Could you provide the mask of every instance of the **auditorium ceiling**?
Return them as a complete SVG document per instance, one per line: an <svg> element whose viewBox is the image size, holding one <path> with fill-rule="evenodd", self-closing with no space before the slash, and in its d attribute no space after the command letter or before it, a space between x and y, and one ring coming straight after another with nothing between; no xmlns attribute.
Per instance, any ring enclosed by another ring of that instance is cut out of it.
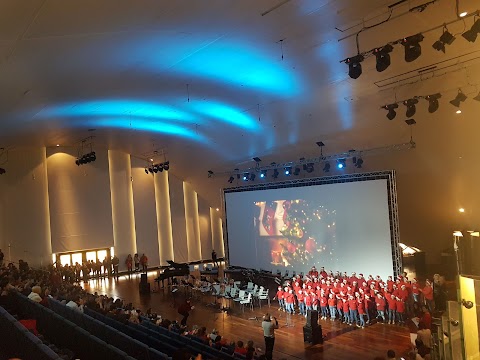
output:
<svg viewBox="0 0 480 360"><path fill-rule="evenodd" d="M480 102L473 99L480 91L480 40L469 42L461 36L474 22L472 15L460 20L457 14L464 11L471 13L480 8L479 2L472 0L403 1L391 0L206 0L202 1L180 0L94 0L75 1L53 0L2 0L0 4L0 146L11 149L28 146L77 146L82 139L93 135L96 148L121 149L139 157L147 157L155 150L165 153L174 174L192 183L195 189L215 207L221 207L220 189L228 185L226 176L207 177L207 171L221 172L253 166L252 157L259 156L264 164L320 155L317 140L325 143L324 154L381 147L410 141L412 130L417 149L365 157L362 171L397 169L402 243L428 250L447 247L454 228L479 228L477 205L480 201L478 158L480 154L478 143ZM359 50L364 52L410 35L424 32L421 57L411 62L404 61L404 46L397 44L391 53L391 64L384 72L376 72L374 55L362 62L363 74L356 80L349 77L347 65L340 60L357 54L355 34L363 28L358 37ZM403 100L436 93L442 93L437 112L429 113L426 99L419 99L414 117L417 123L412 129L406 125L405 106L400 103L394 120L388 120L381 106ZM452 22L446 29L457 38L441 52L432 47L444 31L439 25ZM456 97L459 89L469 98L460 105L461 114L448 102ZM323 176L320 168L310 175ZM354 172L353 166L347 166L344 172Z"/></svg>

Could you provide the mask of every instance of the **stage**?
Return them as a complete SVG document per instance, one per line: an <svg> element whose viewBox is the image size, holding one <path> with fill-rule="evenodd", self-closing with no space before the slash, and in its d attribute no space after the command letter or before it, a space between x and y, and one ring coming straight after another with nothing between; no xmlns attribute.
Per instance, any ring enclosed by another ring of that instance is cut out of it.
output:
<svg viewBox="0 0 480 360"><path fill-rule="evenodd" d="M372 359L376 356L385 356L388 349L394 349L398 357L407 353L410 349L410 337L408 328L395 325L374 324L363 329L356 328L328 320L320 320L323 331L327 338L324 344L312 345L303 342L303 327L305 323L305 318L299 315L291 315L292 327L286 327L287 318L285 313L278 311L277 301L272 301L271 308L264 301L261 310L257 305L252 312L248 306L243 314L240 304L231 304L231 310L228 314L208 305L215 299L211 296L203 296L202 298L191 300L196 309L191 311L188 323L189 328L193 325L206 326L208 332L216 328L222 337L235 341L240 340L244 341L253 340L256 348L264 349L264 341L261 326L261 318L265 312L269 312L278 319L280 328L275 331L276 337L274 352L274 359L352 359L357 358ZM181 320L181 318L173 304L175 300L178 304L183 300L185 291L181 286L174 296L169 290L159 290L150 294L139 294L140 273L130 276L121 276L117 281L112 278L88 281L83 287L88 291L120 298L144 311L150 308L164 318ZM147 276L153 290L158 289L152 280L157 276L157 272L150 272ZM228 307L231 301L219 298L218 302ZM260 320L249 320L256 317Z"/></svg>

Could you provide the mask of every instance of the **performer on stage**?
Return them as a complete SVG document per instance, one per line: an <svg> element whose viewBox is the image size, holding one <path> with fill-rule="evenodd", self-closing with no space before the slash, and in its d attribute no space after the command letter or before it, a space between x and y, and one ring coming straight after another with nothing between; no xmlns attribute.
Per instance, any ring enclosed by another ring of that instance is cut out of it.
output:
<svg viewBox="0 0 480 360"><path fill-rule="evenodd" d="M180 305L178 309L178 313L183 316L181 323L182 326L186 326L186 325L190 310L191 310L194 308L191 304L189 299L186 299L184 303Z"/></svg>
<svg viewBox="0 0 480 360"><path fill-rule="evenodd" d="M273 354L273 350L275 339L275 334L274 330L278 328L278 321L274 316L274 322L272 322L270 314L266 312L263 319L262 326L264 334L265 342L265 356L268 360L272 360Z"/></svg>

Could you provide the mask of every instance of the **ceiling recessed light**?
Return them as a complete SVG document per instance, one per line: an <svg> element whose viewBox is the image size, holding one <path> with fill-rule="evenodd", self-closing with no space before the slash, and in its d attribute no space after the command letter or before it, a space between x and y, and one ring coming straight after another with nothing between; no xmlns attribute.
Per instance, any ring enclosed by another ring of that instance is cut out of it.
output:
<svg viewBox="0 0 480 360"><path fill-rule="evenodd" d="M464 17L469 13L467 12L463 12L459 14L460 17Z"/></svg>
<svg viewBox="0 0 480 360"><path fill-rule="evenodd" d="M456 112L456 114L461 114L462 112L459 108Z"/></svg>
<svg viewBox="0 0 480 360"><path fill-rule="evenodd" d="M465 211L465 209L463 208L459 208L459 210L457 210L461 213L464 213Z"/></svg>
<svg viewBox="0 0 480 360"><path fill-rule="evenodd" d="M55 145L58 147L61 145L59 144Z"/></svg>
<svg viewBox="0 0 480 360"><path fill-rule="evenodd" d="M216 211L219 211L219 208L216 208Z"/></svg>
<svg viewBox="0 0 480 360"><path fill-rule="evenodd" d="M153 162L155 160L152 158L150 158L150 161Z"/></svg>

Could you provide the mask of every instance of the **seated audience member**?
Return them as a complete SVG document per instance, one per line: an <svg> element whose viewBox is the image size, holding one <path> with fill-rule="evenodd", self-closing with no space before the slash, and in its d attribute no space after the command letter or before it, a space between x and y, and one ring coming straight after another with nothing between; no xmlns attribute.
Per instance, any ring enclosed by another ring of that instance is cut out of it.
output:
<svg viewBox="0 0 480 360"><path fill-rule="evenodd" d="M246 349L246 353L245 355L247 360L252 360L257 355L256 351L254 347L254 344L252 340L249 340L247 343Z"/></svg>
<svg viewBox="0 0 480 360"><path fill-rule="evenodd" d="M426 329L431 329L431 324L432 318L430 313L426 306L422 306L422 314L419 320L419 322L423 322L425 326Z"/></svg>
<svg viewBox="0 0 480 360"><path fill-rule="evenodd" d="M40 295L41 293L41 287L39 286L33 286L29 295L28 296L29 299L33 301L38 303L42 302L42 299Z"/></svg>
<svg viewBox="0 0 480 360"><path fill-rule="evenodd" d="M432 334L430 329L427 329L423 321L420 321L418 327L417 335L417 339L420 339L423 343L426 348L431 349L432 345Z"/></svg>
<svg viewBox="0 0 480 360"><path fill-rule="evenodd" d="M168 328L169 330L178 334L180 334L182 330L178 321L174 320L169 326Z"/></svg>
<svg viewBox="0 0 480 360"><path fill-rule="evenodd" d="M200 327L197 332L196 337L200 338L203 342L207 344L209 343L209 339L207 335L206 327Z"/></svg>
<svg viewBox="0 0 480 360"><path fill-rule="evenodd" d="M83 312L83 302L78 295L77 297L73 297L70 301L66 303L66 306L74 310L78 311Z"/></svg>
<svg viewBox="0 0 480 360"><path fill-rule="evenodd" d="M417 360L424 359L430 359L430 349L427 348L421 340L417 338L415 341L416 357Z"/></svg>
<svg viewBox="0 0 480 360"><path fill-rule="evenodd" d="M241 340L237 341L236 346L234 352L239 354L244 355L246 356L247 352L247 350L244 346L244 345L243 341L239 341Z"/></svg>

